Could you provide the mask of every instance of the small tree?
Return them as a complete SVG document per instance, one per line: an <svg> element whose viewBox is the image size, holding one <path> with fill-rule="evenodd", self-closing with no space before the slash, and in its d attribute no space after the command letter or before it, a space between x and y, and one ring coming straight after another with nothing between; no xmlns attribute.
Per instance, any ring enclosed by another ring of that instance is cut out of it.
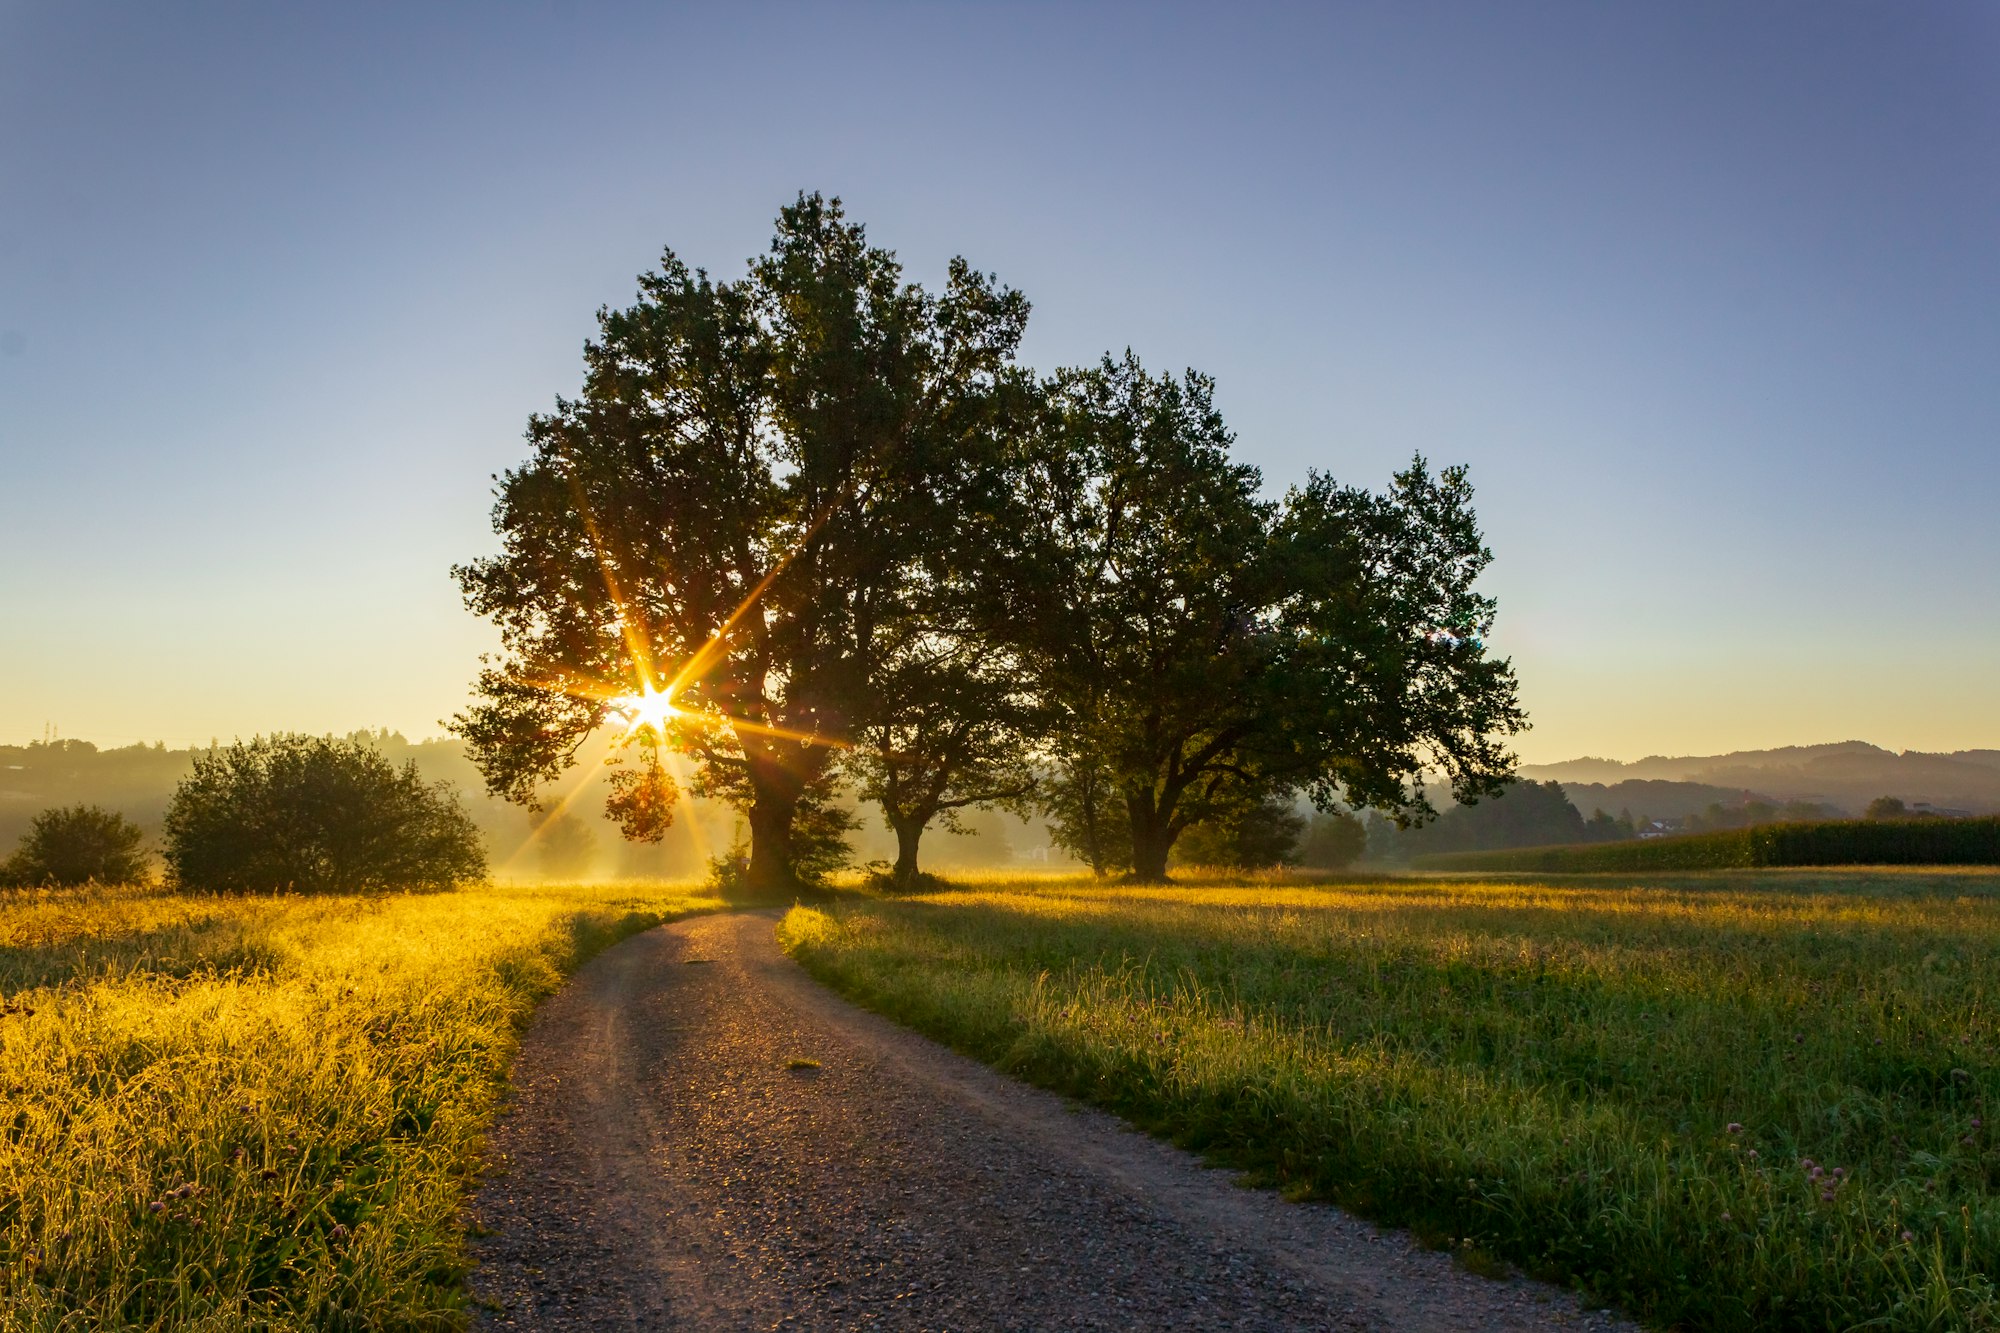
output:
<svg viewBox="0 0 2000 1333"><path fill-rule="evenodd" d="M34 817L15 854L0 869L0 882L29 886L63 886L87 883L120 884L137 882L145 877L147 862L141 849L143 831L121 815L95 806L76 806L46 810Z"/></svg>
<svg viewBox="0 0 2000 1333"><path fill-rule="evenodd" d="M412 761L399 770L371 746L352 740L277 734L193 755L193 773L175 790L165 817L166 861L178 887L233 892L347 893L401 889L440 889L484 875L487 863L478 832L449 783L425 784Z"/></svg>
<svg viewBox="0 0 2000 1333"><path fill-rule="evenodd" d="M1344 869L1362 858L1367 848L1367 829L1360 819L1344 811L1314 812L1299 850L1299 863L1310 869L1333 870Z"/></svg>
<svg viewBox="0 0 2000 1333"><path fill-rule="evenodd" d="M1870 820L1893 820L1907 818L1909 814L1906 804L1902 799L1891 796L1880 796L1871 801L1866 808L1865 817Z"/></svg>
<svg viewBox="0 0 2000 1333"><path fill-rule="evenodd" d="M965 832L957 813L973 806L1019 806L1035 787L1028 761L1031 721L1019 682L966 639L944 634L928 634L907 645L880 675L882 704L849 760L864 797L877 803L898 840L898 854L891 877L896 885L907 888L919 880L918 854L921 836L933 821L954 832Z"/></svg>
<svg viewBox="0 0 2000 1333"><path fill-rule="evenodd" d="M1174 855L1178 864L1247 871L1271 869L1296 860L1299 841L1307 822L1287 800L1268 797L1198 823L1187 829L1175 846Z"/></svg>

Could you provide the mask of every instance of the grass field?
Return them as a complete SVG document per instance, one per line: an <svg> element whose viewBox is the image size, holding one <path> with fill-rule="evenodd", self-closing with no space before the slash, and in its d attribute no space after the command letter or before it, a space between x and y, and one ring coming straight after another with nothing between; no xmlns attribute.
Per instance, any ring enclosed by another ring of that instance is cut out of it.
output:
<svg viewBox="0 0 2000 1333"><path fill-rule="evenodd" d="M687 886L489 887L423 897L230 899L114 889L0 894L0 1327L6 1329L405 1329L461 1326L465 1256L460 1215L482 1130L496 1109L519 1024L580 960L608 943L663 919L721 905Z"/></svg>
<svg viewBox="0 0 2000 1333"><path fill-rule="evenodd" d="M1105 888L1078 882L994 882L912 899L860 899L793 911L782 928L787 947L814 973L870 1006L1036 1081L1097 1103L1303 1196L1335 1200L1459 1250L1474 1268L1505 1263L1576 1284L1661 1326L1722 1329L2000 1329L2000 1146L1991 1119L2000 1097L2000 875L1776 871L1501 883L1403 879L1300 886Z"/></svg>

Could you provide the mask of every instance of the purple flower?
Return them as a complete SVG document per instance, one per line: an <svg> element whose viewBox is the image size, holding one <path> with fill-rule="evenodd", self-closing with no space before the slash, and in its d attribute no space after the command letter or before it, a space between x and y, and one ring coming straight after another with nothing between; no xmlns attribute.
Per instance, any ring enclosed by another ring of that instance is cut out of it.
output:
<svg viewBox="0 0 2000 1333"><path fill-rule="evenodd" d="M1737 1135L1742 1133L1743 1127L1741 1123L1737 1122L1730 1122L1726 1127L1725 1132L1732 1135Z"/></svg>
<svg viewBox="0 0 2000 1333"><path fill-rule="evenodd" d="M1723 1211L1720 1215L1720 1220L1727 1222L1732 1220L1732 1214L1728 1211Z"/></svg>
<svg viewBox="0 0 2000 1333"><path fill-rule="evenodd" d="M1910 1231L1906 1229L1901 1232L1901 1241L1908 1243L1914 1240L1914 1234Z"/></svg>
<svg viewBox="0 0 2000 1333"><path fill-rule="evenodd" d="M1752 1160L1758 1159L1759 1155L1758 1151L1754 1149L1747 1150L1747 1157Z"/></svg>
<svg viewBox="0 0 2000 1333"><path fill-rule="evenodd" d="M1831 1202L1834 1198L1834 1190L1830 1189L1823 1190L1820 1196L1823 1202Z"/></svg>

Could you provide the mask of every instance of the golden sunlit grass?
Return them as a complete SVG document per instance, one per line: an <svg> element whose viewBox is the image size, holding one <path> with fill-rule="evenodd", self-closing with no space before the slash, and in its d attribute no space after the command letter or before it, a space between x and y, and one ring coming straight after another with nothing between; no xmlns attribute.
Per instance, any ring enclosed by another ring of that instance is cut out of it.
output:
<svg viewBox="0 0 2000 1333"><path fill-rule="evenodd" d="M784 941L813 972L867 1004L1034 1080L1098 1103L1304 1197L1331 1198L1454 1247L1479 1266L1500 1259L1580 1285L1666 1325L1736 1329L1870 1327L1935 1330L2000 1328L2000 1138L2000 874L1742 873L1475 883L1440 879L1113 888L1076 880L990 881L908 900L858 898L786 918Z"/></svg>
<svg viewBox="0 0 2000 1333"><path fill-rule="evenodd" d="M463 1321L461 1211L483 1128L495 1113L519 1024L582 958L638 928L721 904L691 886L626 884L606 886L501 885L426 896L255 899L184 896L141 890L58 891L0 896L0 1271L0 1328L353 1329L458 1327Z"/></svg>

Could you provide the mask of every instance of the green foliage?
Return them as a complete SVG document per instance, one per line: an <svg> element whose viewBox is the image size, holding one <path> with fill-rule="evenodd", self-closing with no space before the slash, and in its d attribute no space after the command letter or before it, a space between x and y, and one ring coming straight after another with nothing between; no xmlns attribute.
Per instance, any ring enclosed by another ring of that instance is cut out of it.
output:
<svg viewBox="0 0 2000 1333"><path fill-rule="evenodd" d="M1316 476L1277 503L1261 499L1261 474L1229 456L1233 439L1213 404L1213 383L1201 375L1152 376L1130 354L1090 369L1062 371L1046 387L1046 411L1015 462L1013 507L991 525L997 630L1030 668L1055 721L1051 752L1070 772L1050 795L1059 838L1100 869L1119 863L1106 815L1117 810L1129 827L1121 849L1138 878L1162 878L1173 844L1187 829L1268 797L1305 791L1324 809L1341 800L1420 815L1429 809L1415 780L1423 770L1441 771L1466 799L1494 789L1511 766L1498 740L1522 725L1510 668L1480 645L1494 608L1471 587L1486 561L1462 468L1433 476L1418 459L1380 496Z"/></svg>
<svg viewBox="0 0 2000 1333"><path fill-rule="evenodd" d="M1057 740L1060 769L1042 786L1042 806L1049 819L1051 841L1087 865L1100 877L1132 867L1132 826L1113 769L1102 759L1102 749L1074 729Z"/></svg>
<svg viewBox="0 0 2000 1333"><path fill-rule="evenodd" d="M1468 850L1525 847L1585 841L1588 833L1585 822L1557 782L1522 781L1513 783L1477 803L1455 806L1430 824L1405 831L1396 842L1402 855Z"/></svg>
<svg viewBox="0 0 2000 1333"><path fill-rule="evenodd" d="M881 698L843 767L858 780L862 797L879 805L899 844L891 880L902 888L914 885L921 875L917 858L922 833L934 822L953 832L967 831L959 813L977 807L1023 808L1035 785L1029 754L1035 738L1034 709L1020 674L1005 656L983 648L948 601L949 591L925 598L928 610L899 633L877 678Z"/></svg>
<svg viewBox="0 0 2000 1333"><path fill-rule="evenodd" d="M1592 846L1555 846L1505 851L1453 853L1418 857L1411 863L1418 869L1449 871L1604 872L1858 865L2000 865L2000 818L1885 821L1853 820L1770 824L1747 829Z"/></svg>
<svg viewBox="0 0 2000 1333"><path fill-rule="evenodd" d="M222 892L346 893L403 889L440 889L484 876L486 863L478 832L448 784L425 784L412 761L399 770L362 741L280 734L195 754L192 774L177 788L166 813L164 854L173 882L180 888Z"/></svg>
<svg viewBox="0 0 2000 1333"><path fill-rule="evenodd" d="M2000 1329L2000 1125L2000 1042L1989 1016L2000 1003L2000 879L1977 874L1706 878L1578 886L1381 880L1306 888L1103 888L1077 883L1001 885L904 902L852 902L787 917L780 938L811 972L862 1003L1031 1080L1101 1106L1287 1190L1461 1242L1629 1309L1655 1327L1755 1332L1867 1327L1895 1331Z"/></svg>
<svg viewBox="0 0 2000 1333"><path fill-rule="evenodd" d="M1594 843L1620 841L1636 837L1635 821L1627 809L1615 817L1601 808L1594 808L1591 817L1584 823L1583 840Z"/></svg>
<svg viewBox="0 0 2000 1333"><path fill-rule="evenodd" d="M1246 871L1267 870L1296 861L1299 841L1307 822L1286 800L1269 798L1234 809L1188 828L1174 848L1177 864Z"/></svg>
<svg viewBox="0 0 2000 1333"><path fill-rule="evenodd" d="M0 866L0 883L22 886L74 886L92 882L110 885L135 883L146 877L147 861L141 849L144 832L121 815L95 806L80 805L43 811L35 816L14 855Z"/></svg>
<svg viewBox="0 0 2000 1333"><path fill-rule="evenodd" d="M752 879L780 892L815 871L792 858L831 846L818 829L794 829L802 798L871 719L882 693L875 687L908 595L954 522L966 476L1003 426L1022 377L1010 365L1027 319L1027 301L956 259L939 294L907 282L893 253L871 245L835 200L805 194L781 212L771 248L737 281L716 281L667 252L628 309L601 311L580 394L529 421L530 459L501 477L493 520L504 550L455 570L468 607L498 625L505 653L479 675L477 703L455 720L495 792L525 803L572 762L578 745L611 717L613 700L646 685L669 687L683 718L661 739L694 759L696 788L736 801L749 819ZM645 815L641 835L658 833L652 782L610 813Z"/></svg>
<svg viewBox="0 0 2000 1333"><path fill-rule="evenodd" d="M1318 811L1313 814L1298 850L1298 863L1309 869L1332 870L1344 869L1362 858L1367 849L1368 833L1362 820L1344 811Z"/></svg>
<svg viewBox="0 0 2000 1333"><path fill-rule="evenodd" d="M1881 796L1872 800L1865 809L1865 818L1872 820L1894 820L1906 818L1909 814L1905 802L1899 798L1888 796Z"/></svg>

